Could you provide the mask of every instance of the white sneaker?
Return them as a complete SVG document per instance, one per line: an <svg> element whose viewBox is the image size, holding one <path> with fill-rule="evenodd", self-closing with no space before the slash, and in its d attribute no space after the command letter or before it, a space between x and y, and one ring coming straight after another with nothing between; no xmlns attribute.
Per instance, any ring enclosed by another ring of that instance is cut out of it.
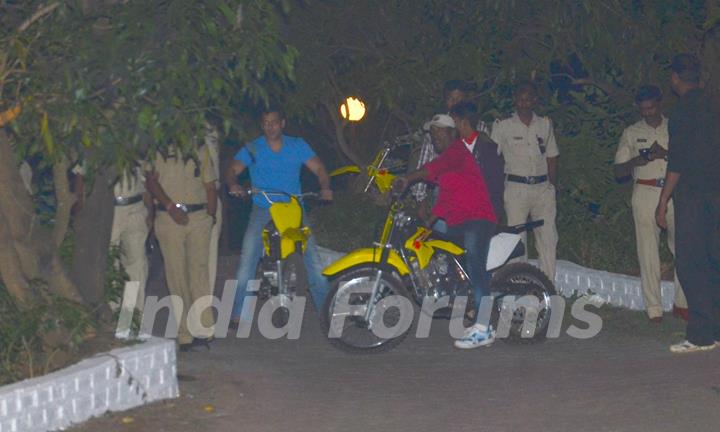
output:
<svg viewBox="0 0 720 432"><path fill-rule="evenodd" d="M470 349L485 346L489 346L495 341L495 333L493 329L480 324L476 324L464 330L466 331L461 338L457 339L454 343L454 347L461 349Z"/></svg>
<svg viewBox="0 0 720 432"><path fill-rule="evenodd" d="M703 351L707 351L715 349L719 344L715 343L708 345L696 345L686 340L682 342L670 346L670 351L673 353L686 353Z"/></svg>

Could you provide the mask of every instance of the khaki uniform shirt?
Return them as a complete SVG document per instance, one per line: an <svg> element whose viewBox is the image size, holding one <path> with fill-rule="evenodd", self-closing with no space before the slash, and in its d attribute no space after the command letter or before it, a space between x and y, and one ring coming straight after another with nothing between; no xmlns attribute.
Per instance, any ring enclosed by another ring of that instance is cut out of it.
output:
<svg viewBox="0 0 720 432"><path fill-rule="evenodd" d="M548 175L547 158L557 157L559 153L552 124L549 118L538 116L534 113L530 125L526 127L515 112L510 118L495 121L492 130L491 138L498 144L499 149L505 160L505 173L520 176L541 176Z"/></svg>
<svg viewBox="0 0 720 432"><path fill-rule="evenodd" d="M176 157L172 150L166 159L161 154L157 154L153 164L154 170L158 175L158 181L169 198L176 203L189 204L200 204L207 203L207 196L204 184L215 182L217 178L211 155L207 148L203 145L197 150L197 156L200 162L199 167L192 158L185 161L180 157Z"/></svg>
<svg viewBox="0 0 720 432"><path fill-rule="evenodd" d="M115 197L122 197L129 198L144 193L145 191L144 183L145 179L140 168L136 168L134 175L123 175L121 179L114 185L114 193Z"/></svg>
<svg viewBox="0 0 720 432"><path fill-rule="evenodd" d="M128 198L144 193L146 190L144 184L145 178L140 167L135 169L134 174L129 174L125 173L117 182L114 186L114 196L117 198L121 197ZM86 170L84 163L76 165L72 170L72 173L78 175L85 176Z"/></svg>
<svg viewBox="0 0 720 432"><path fill-rule="evenodd" d="M624 130L615 156L615 164L620 164L628 162L633 158L640 155L638 150L651 147L655 141L662 147L667 150L669 141L668 128L668 121L664 116L661 125L656 128L649 125L643 120L637 122ZM665 177L667 162L662 159L656 159L643 166L634 167L632 171L632 175L634 179L659 179Z"/></svg>

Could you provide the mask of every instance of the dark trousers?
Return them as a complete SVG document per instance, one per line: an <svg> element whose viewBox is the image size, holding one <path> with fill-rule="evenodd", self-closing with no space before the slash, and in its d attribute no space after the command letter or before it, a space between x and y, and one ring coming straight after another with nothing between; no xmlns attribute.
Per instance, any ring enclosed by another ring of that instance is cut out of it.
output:
<svg viewBox="0 0 720 432"><path fill-rule="evenodd" d="M701 193L681 189L676 192L674 198L675 203L676 249L675 257L678 277L687 298L689 314L686 337L689 342L698 345L710 345L720 340L720 198L717 194Z"/></svg>
<svg viewBox="0 0 720 432"><path fill-rule="evenodd" d="M490 241L495 233L495 223L485 220L470 220L458 225L448 227L447 236L462 244L466 250L465 261L465 267L469 276L475 298L476 316L483 296L489 294L489 285L490 279L489 274L486 270Z"/></svg>

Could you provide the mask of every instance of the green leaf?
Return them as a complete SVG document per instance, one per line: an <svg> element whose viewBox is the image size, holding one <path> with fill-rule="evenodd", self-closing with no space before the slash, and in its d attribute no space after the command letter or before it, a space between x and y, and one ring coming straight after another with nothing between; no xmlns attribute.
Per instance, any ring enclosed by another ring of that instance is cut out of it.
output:
<svg viewBox="0 0 720 432"><path fill-rule="evenodd" d="M151 107L145 105L141 111L138 116L138 123L141 129L146 130L148 129L153 121L154 113Z"/></svg>
<svg viewBox="0 0 720 432"><path fill-rule="evenodd" d="M218 3L218 8L221 12L227 21L229 25L234 26L235 24L236 17L234 12L228 7L228 5L221 1L219 2Z"/></svg>
<svg viewBox="0 0 720 432"><path fill-rule="evenodd" d="M48 154L52 156L55 150L55 145L49 126L49 117L47 112L44 112L41 121L40 127L41 135L45 144Z"/></svg>

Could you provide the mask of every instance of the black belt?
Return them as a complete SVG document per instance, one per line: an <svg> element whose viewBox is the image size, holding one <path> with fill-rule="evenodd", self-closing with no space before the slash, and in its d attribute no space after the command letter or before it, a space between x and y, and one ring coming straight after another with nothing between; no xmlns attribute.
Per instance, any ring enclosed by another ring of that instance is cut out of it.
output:
<svg viewBox="0 0 720 432"><path fill-rule="evenodd" d="M126 206L140 202L143 198L142 194L139 194L134 196L128 197L115 197L114 201L114 205L117 206Z"/></svg>
<svg viewBox="0 0 720 432"><path fill-rule="evenodd" d="M187 204L178 203L176 206L187 213L190 213L202 210L206 208L208 206L205 204ZM163 206L159 205L156 207L158 211L166 211L166 210Z"/></svg>
<svg viewBox="0 0 720 432"><path fill-rule="evenodd" d="M515 182L519 183L528 184L538 184L547 181L548 177L547 175L537 176L520 176L509 174L506 177L507 181Z"/></svg>

